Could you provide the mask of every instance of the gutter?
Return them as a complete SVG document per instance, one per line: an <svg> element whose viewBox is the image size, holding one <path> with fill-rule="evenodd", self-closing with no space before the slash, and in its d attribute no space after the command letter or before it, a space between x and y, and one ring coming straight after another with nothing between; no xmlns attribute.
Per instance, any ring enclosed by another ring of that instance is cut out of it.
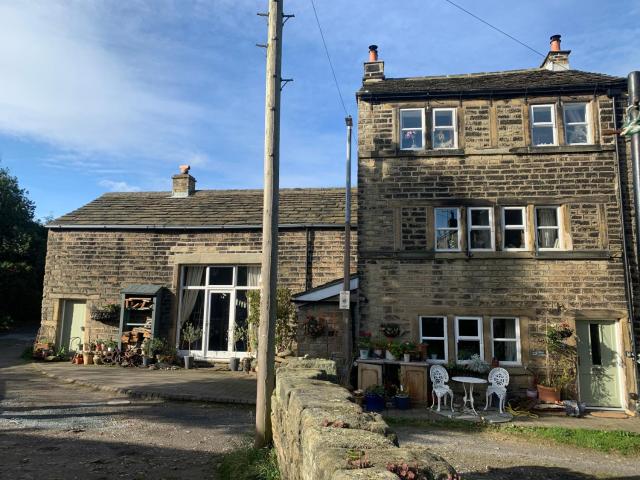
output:
<svg viewBox="0 0 640 480"><path fill-rule="evenodd" d="M626 86L626 79L621 81L598 84L583 84L567 86L555 86L532 88L519 88L500 90L491 89L471 91L467 90L461 90L441 92L406 92L402 93L394 92L370 92L366 90L361 90L356 93L356 98L361 100L396 99L400 100L405 99L424 99L453 98L457 99L464 98L475 98L488 96L492 98L503 97L507 97L537 94L580 93L610 92L615 89L624 89Z"/></svg>
<svg viewBox="0 0 640 480"><path fill-rule="evenodd" d="M199 226L189 225L171 225L149 224L134 225L120 224L47 224L45 227L52 230L187 230L191 231L206 230L248 230L261 229L263 224L233 225L203 225ZM345 224L322 223L317 224L283 224L279 225L279 229L303 229L307 228L328 229L343 229ZM358 227L352 224L353 229Z"/></svg>

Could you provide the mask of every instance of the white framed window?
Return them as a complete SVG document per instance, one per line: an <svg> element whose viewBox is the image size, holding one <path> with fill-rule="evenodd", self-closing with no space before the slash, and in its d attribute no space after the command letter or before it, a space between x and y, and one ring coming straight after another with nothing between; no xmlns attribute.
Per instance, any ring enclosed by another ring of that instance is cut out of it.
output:
<svg viewBox="0 0 640 480"><path fill-rule="evenodd" d="M550 250L558 250L562 249L561 220L561 207L551 206L549 207L535 207L536 248L541 251Z"/></svg>
<svg viewBox="0 0 640 480"><path fill-rule="evenodd" d="M456 108L434 108L432 111L432 143L433 149L452 149L457 148Z"/></svg>
<svg viewBox="0 0 640 480"><path fill-rule="evenodd" d="M490 251L494 250L495 243L494 238L494 234L493 209L489 207L470 207L468 210L468 240L469 250L480 251Z"/></svg>
<svg viewBox="0 0 640 480"><path fill-rule="evenodd" d="M427 345L427 354L429 363L447 363L448 359L448 347L447 320L446 316L419 316L420 338L420 342Z"/></svg>
<svg viewBox="0 0 640 480"><path fill-rule="evenodd" d="M424 108L415 108L413 109L400 109L400 146L401 150L420 150L424 148Z"/></svg>
<svg viewBox="0 0 640 480"><path fill-rule="evenodd" d="M492 317L491 322L492 350L492 358L496 358L502 365L512 366L521 364L521 352L520 331L519 318L515 317Z"/></svg>
<svg viewBox="0 0 640 480"><path fill-rule="evenodd" d="M588 105L587 103L565 103L563 107L565 139L566 144L571 145L582 145L590 143L590 131Z"/></svg>
<svg viewBox="0 0 640 480"><path fill-rule="evenodd" d="M535 146L548 146L557 145L557 133L555 117L555 107L552 103L547 105L531 105L531 124L532 144Z"/></svg>
<svg viewBox="0 0 640 480"><path fill-rule="evenodd" d="M456 355L456 362L459 364L468 364L473 354L478 354L484 360L484 355L482 325L482 317L468 316L455 317L455 333Z"/></svg>
<svg viewBox="0 0 640 480"><path fill-rule="evenodd" d="M452 207L454 208L434 208L435 233L435 251L460 251L460 208Z"/></svg>
<svg viewBox="0 0 640 480"><path fill-rule="evenodd" d="M506 251L523 251L528 249L527 240L527 232L526 207L502 207L502 239L503 243L502 248Z"/></svg>

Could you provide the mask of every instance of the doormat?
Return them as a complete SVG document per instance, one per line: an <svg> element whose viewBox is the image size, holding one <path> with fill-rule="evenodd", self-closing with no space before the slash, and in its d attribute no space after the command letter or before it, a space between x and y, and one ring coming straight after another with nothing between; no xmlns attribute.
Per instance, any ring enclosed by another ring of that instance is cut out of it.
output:
<svg viewBox="0 0 640 480"><path fill-rule="evenodd" d="M630 417L623 412L609 411L589 411L589 416L600 418L619 419L627 419Z"/></svg>

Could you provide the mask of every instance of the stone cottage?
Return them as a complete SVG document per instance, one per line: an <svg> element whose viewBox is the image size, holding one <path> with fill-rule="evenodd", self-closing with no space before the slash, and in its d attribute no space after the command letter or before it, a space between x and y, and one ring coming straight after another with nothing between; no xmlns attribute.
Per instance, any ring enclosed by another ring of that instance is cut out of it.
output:
<svg viewBox="0 0 640 480"><path fill-rule="evenodd" d="M561 49L559 36L553 36L548 55L540 67L514 71L411 78L387 78L375 45L365 66L362 88L358 92L358 257L360 330L377 334L382 323L398 323L404 339L428 344L429 364L468 364L474 353L490 363L497 361L511 373L511 388L525 388L533 370L541 372L546 361L542 339L549 325L565 322L576 332L579 359L577 395L590 406L632 409L638 394L634 350L632 283L637 297L636 269L633 250L629 152L624 140L616 135L626 106L626 79L570 69L568 50Z"/></svg>
<svg viewBox="0 0 640 480"><path fill-rule="evenodd" d="M117 339L120 327L117 318L109 319L94 313L109 304L119 305L147 294L146 301L138 304L155 313L155 333L175 343L184 352L188 347L180 337L180 325L191 323L202 328L204 337L192 346L196 358L214 360L243 355L247 345L234 341L234 330L245 322L248 314L247 292L259 286L261 255L262 190L195 190L195 180L187 171L173 177L173 192L107 193L86 205L50 223L43 297L41 334L60 345L74 347L99 339ZM345 189L283 189L280 194L279 285L288 287L294 295L342 276ZM357 237L354 224L352 239L354 266ZM139 321L143 324L151 319L150 313ZM357 219L354 200L352 218ZM131 325L137 325L131 315Z"/></svg>

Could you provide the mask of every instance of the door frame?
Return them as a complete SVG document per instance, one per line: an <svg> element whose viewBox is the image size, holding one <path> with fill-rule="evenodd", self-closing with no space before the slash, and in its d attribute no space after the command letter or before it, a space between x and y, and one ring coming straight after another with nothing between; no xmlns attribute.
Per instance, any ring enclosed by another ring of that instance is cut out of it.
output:
<svg viewBox="0 0 640 480"><path fill-rule="evenodd" d="M611 319L604 316L601 318L584 318L576 319L576 324L579 322L589 323L604 322L610 322L612 323L616 349L616 371L618 382L618 391L620 402L620 406L616 407L607 407L586 405L589 410L620 410L625 411L628 407L628 403L626 397L626 378L624 366L624 356L619 354L624 351L624 347L622 339L622 322L620 318ZM582 402L582 397L579 373L579 364L578 366L576 382L578 391L578 397ZM576 326L576 334L577 332L577 324Z"/></svg>
<svg viewBox="0 0 640 480"><path fill-rule="evenodd" d="M67 306L67 302L71 302L84 303L85 307L85 314L83 320L83 326L81 327L82 333L80 345L85 345L87 342L87 336L88 334L87 329L89 314L88 300L85 298L71 298L63 297L59 299L59 326L56 337L54 341L59 346L63 345L64 340L63 336L65 332L65 315ZM70 350L71 344L71 340L68 347Z"/></svg>

